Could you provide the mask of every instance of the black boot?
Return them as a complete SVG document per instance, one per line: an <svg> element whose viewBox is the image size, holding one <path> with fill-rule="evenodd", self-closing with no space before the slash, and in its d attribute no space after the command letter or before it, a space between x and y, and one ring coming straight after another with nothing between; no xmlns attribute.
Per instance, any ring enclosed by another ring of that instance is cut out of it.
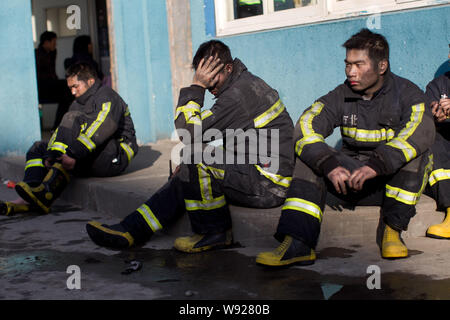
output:
<svg viewBox="0 0 450 320"><path fill-rule="evenodd" d="M110 248L121 249L125 249L131 247L134 243L134 239L132 235L120 224L113 225L109 226L95 221L91 221L86 225L86 229L89 236L93 242L100 246Z"/></svg>
<svg viewBox="0 0 450 320"><path fill-rule="evenodd" d="M16 185L15 189L19 196L30 204L35 206L44 213L48 213L51 205L55 199L59 197L71 179L60 163L55 163L51 168L43 180L41 184L36 187L32 187L28 184L24 182L20 182Z"/></svg>

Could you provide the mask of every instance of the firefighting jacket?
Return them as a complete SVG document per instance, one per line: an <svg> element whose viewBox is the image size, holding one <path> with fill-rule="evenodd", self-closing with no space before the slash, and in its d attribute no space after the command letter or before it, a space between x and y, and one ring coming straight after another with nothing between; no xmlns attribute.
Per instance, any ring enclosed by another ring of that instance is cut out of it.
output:
<svg viewBox="0 0 450 320"><path fill-rule="evenodd" d="M319 99L302 114L294 130L295 150L298 157L316 172L325 176L332 170L340 165L335 155L336 151L327 145L324 139L332 133L334 128L340 127L342 139L342 151L363 161L380 175L387 175L392 174L413 159L427 150L433 144L435 133L434 124L430 110L426 106L426 98L423 92L411 82L388 71L382 88L375 93L371 100L364 100L361 94L352 91L347 81Z"/></svg>
<svg viewBox="0 0 450 320"><path fill-rule="evenodd" d="M444 95L450 98L450 72L448 72L436 78L429 83L426 88L426 94L428 99L430 104L433 101L439 101L443 95ZM435 122L437 130L446 140L450 140L450 120L448 119L442 122Z"/></svg>
<svg viewBox="0 0 450 320"><path fill-rule="evenodd" d="M294 161L293 146L293 123L287 111L276 90L273 89L260 78L251 74L239 59L235 59L233 63L233 71L218 92L214 105L208 110L201 111L204 101L205 89L194 85L181 89L175 116L175 125L177 129L187 129L194 140L200 133L202 142L209 142L204 135L208 130L213 129L220 133L223 140L223 148L228 149L232 146L235 154L242 150L246 153L245 158L249 159L257 157L257 163L253 163L262 175L279 185L287 188L290 184ZM272 158L277 157L279 164L277 174L264 169L269 165L264 157L266 155ZM249 133L256 133L259 142L241 138ZM267 154L260 147L261 143L267 145ZM230 139L234 139L234 143L228 143ZM187 144L195 141L191 140L183 143ZM278 134L278 141L274 136Z"/></svg>
<svg viewBox="0 0 450 320"><path fill-rule="evenodd" d="M59 151L65 153L76 159L82 159L94 151L99 146L111 139L116 139L120 145L125 151L129 161L134 157L138 150L136 139L134 126L128 106L116 92L107 86L103 86L99 80L97 79L93 86L71 104L69 111L78 111L86 115L84 122L81 126L78 137L69 145L65 145L57 141L66 138L59 135L60 127L56 130L49 143L49 149Z"/></svg>

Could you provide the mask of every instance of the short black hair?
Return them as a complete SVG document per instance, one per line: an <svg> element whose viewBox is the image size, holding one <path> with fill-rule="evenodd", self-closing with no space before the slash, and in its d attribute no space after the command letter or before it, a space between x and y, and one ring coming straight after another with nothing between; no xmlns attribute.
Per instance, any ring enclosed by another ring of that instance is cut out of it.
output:
<svg viewBox="0 0 450 320"><path fill-rule="evenodd" d="M88 48L89 44L91 44L91 37L88 35L83 35L76 37L73 43L73 53L76 54L87 54L89 53Z"/></svg>
<svg viewBox="0 0 450 320"><path fill-rule="evenodd" d="M374 66L377 68L379 62L383 60L387 60L389 64L389 45L386 39L383 35L375 33L366 28L364 28L347 40L343 45L347 50L354 49L363 50L368 49L368 55Z"/></svg>
<svg viewBox="0 0 450 320"><path fill-rule="evenodd" d="M220 58L221 62L225 65L233 62L233 59L229 47L222 42L217 40L211 40L201 44L198 49L193 59L192 67L196 70L202 58L208 58L216 55Z"/></svg>
<svg viewBox="0 0 450 320"><path fill-rule="evenodd" d="M40 45L47 41L51 41L52 39L57 38L57 34L51 31L44 31L40 36Z"/></svg>
<svg viewBox="0 0 450 320"><path fill-rule="evenodd" d="M97 74L96 70L92 66L91 64L82 62L78 62L70 66L66 69L66 79L70 77L77 76L78 81L82 81L86 82L90 79L92 78L96 79L98 75Z"/></svg>

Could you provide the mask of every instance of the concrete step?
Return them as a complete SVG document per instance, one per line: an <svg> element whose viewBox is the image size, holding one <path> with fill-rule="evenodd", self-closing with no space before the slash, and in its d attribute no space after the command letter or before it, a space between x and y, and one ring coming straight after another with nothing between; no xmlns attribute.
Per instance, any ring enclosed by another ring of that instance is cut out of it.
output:
<svg viewBox="0 0 450 320"><path fill-rule="evenodd" d="M130 166L121 176L106 178L80 178L74 179L62 195L62 199L84 209L94 210L103 215L116 217L120 220L136 209L167 181L169 170L169 159L175 143L168 140L161 140L154 144L150 144L142 147ZM318 248L338 246L343 242L365 243L375 241L379 222L379 207L358 207L354 210L345 209L341 211L337 211L328 206L325 208ZM260 241L259 246L273 246L275 242L272 237L276 229L280 215L281 207L269 209L258 209L230 206L233 222L233 232L236 241L244 241L248 245L252 245L247 241ZM411 221L407 232L402 233L404 239L421 237L425 236L426 229L431 225L441 222L444 214L435 211L435 201L424 194L417 205L417 214ZM25 157L0 157L0 178L20 181L23 177ZM190 224L187 214L173 226L162 232L174 236L190 234Z"/></svg>

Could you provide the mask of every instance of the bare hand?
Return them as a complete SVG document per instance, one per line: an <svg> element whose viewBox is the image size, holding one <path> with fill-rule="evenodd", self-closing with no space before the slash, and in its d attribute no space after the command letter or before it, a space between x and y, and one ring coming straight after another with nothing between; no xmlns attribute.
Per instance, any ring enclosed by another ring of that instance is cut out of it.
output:
<svg viewBox="0 0 450 320"><path fill-rule="evenodd" d="M357 191L358 191L362 190L364 183L364 182L377 176L377 172L368 166L364 166L355 170L351 175L349 181L349 187Z"/></svg>
<svg viewBox="0 0 450 320"><path fill-rule="evenodd" d="M337 193L341 194L342 192L345 196L347 194L346 183L349 179L351 174L348 170L341 166L338 166L329 173L328 173L327 177L333 185Z"/></svg>
<svg viewBox="0 0 450 320"><path fill-rule="evenodd" d="M450 99L448 98L441 98L439 102L440 108L447 119L450 118Z"/></svg>
<svg viewBox="0 0 450 320"><path fill-rule="evenodd" d="M74 169L76 163L76 159L72 158L66 154L63 154L60 158L56 159L61 161L61 163L62 167L67 170L70 171Z"/></svg>
<svg viewBox="0 0 450 320"><path fill-rule="evenodd" d="M214 87L218 80L217 74L220 72L224 65L223 63L220 63L220 59L216 57L211 56L206 60L203 58L200 62L194 75L193 84L200 86L206 89L209 88Z"/></svg>

